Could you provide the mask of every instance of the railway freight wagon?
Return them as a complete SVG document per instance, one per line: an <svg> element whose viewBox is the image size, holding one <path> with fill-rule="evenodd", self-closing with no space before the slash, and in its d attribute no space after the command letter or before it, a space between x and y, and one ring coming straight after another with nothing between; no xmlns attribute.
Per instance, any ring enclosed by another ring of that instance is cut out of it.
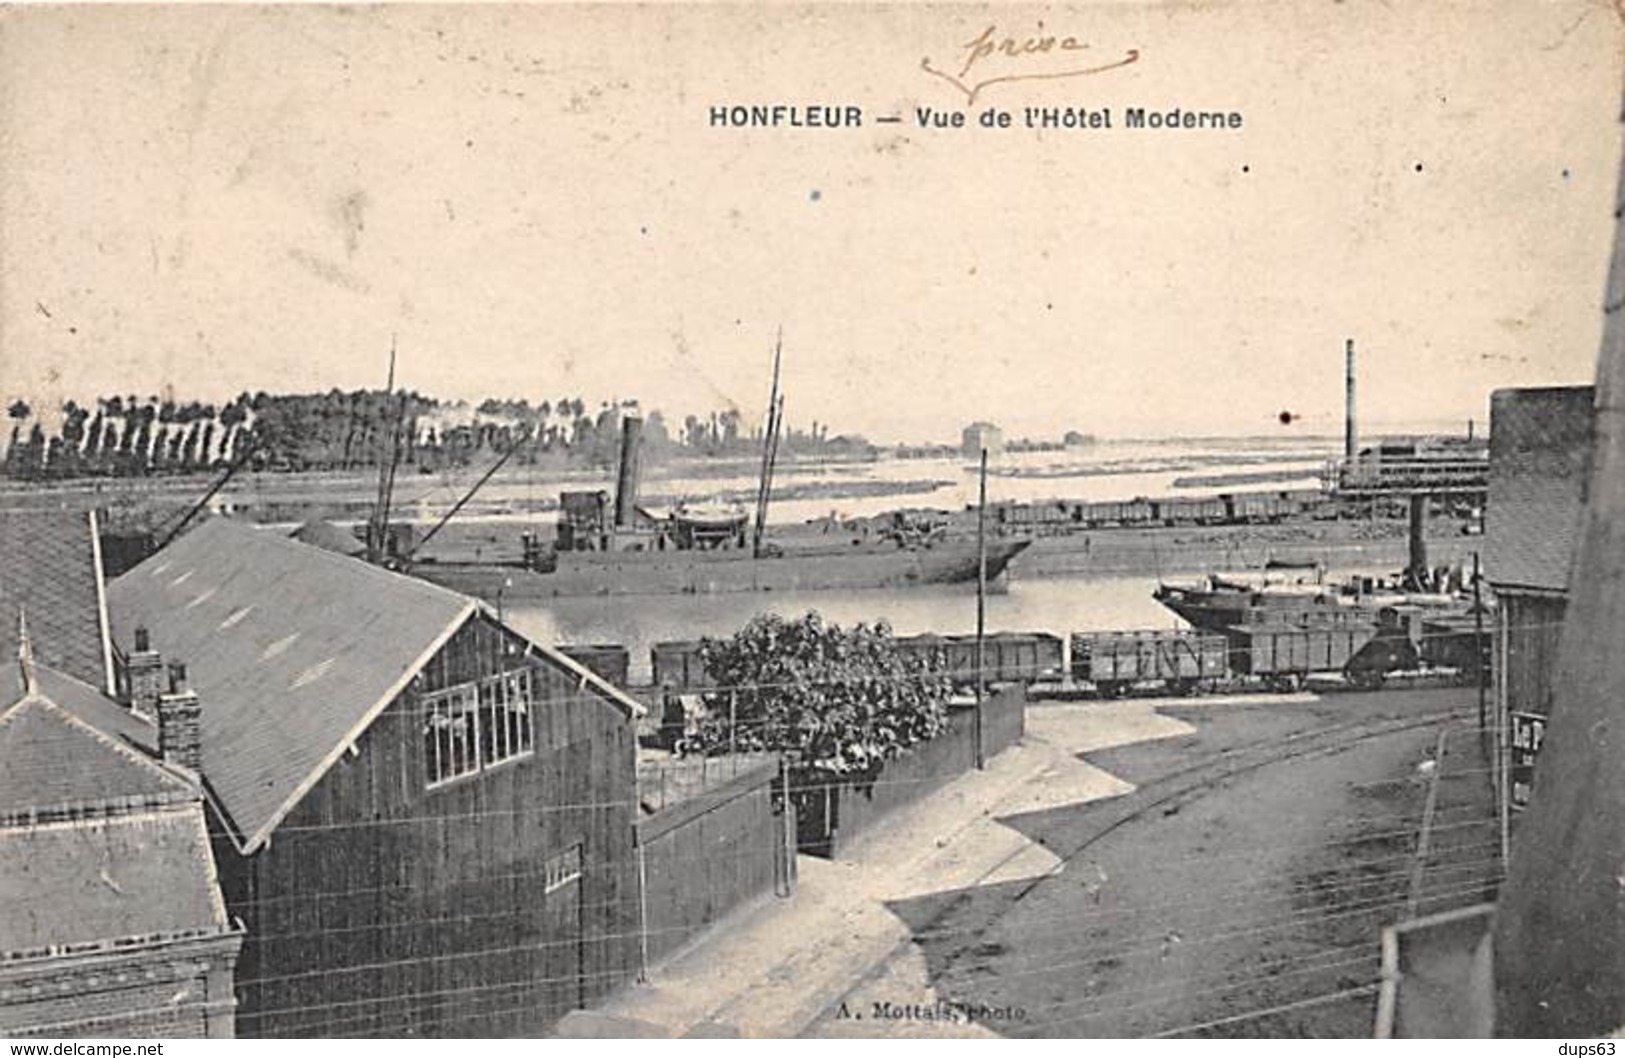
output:
<svg viewBox="0 0 1625 1058"><path fill-rule="evenodd" d="M1186 630L1091 633L1074 633L1071 639L1072 674L1075 680L1091 683L1102 698L1120 697L1136 684L1157 683L1185 695L1228 679L1227 644L1225 637Z"/></svg>
<svg viewBox="0 0 1625 1058"><path fill-rule="evenodd" d="M1030 683L1060 679L1063 672L1063 644L1060 637L1046 633L995 633L984 636L983 661L987 683ZM975 635L947 636L921 635L896 638L897 647L905 654L916 657L944 672L958 685L967 686L976 684L978 660Z"/></svg>
<svg viewBox="0 0 1625 1058"><path fill-rule="evenodd" d="M578 644L558 646L559 651L618 688L628 687L630 660L630 651L624 646L616 644Z"/></svg>
<svg viewBox="0 0 1625 1058"><path fill-rule="evenodd" d="M1226 503L1219 497L1203 498L1178 498L1151 501L1151 520L1166 526L1191 525L1214 525L1224 523L1227 519Z"/></svg>
<svg viewBox="0 0 1625 1058"><path fill-rule="evenodd" d="M1226 509L1226 520L1232 524L1272 524L1281 522L1290 516L1301 512L1302 508L1279 495L1267 493L1243 493L1239 494L1227 494L1221 497Z"/></svg>
<svg viewBox="0 0 1625 1058"><path fill-rule="evenodd" d="M1356 687L1376 688L1390 671L1416 669L1421 661L1418 649L1407 625L1389 619L1376 626L1352 627L1291 627L1269 624L1238 626L1229 630L1231 668L1238 675L1261 679L1280 691L1299 689L1310 674L1340 672Z"/></svg>
<svg viewBox="0 0 1625 1058"><path fill-rule="evenodd" d="M1455 670L1461 682L1474 685L1488 680L1491 655L1489 629L1492 623L1491 615L1480 620L1469 614L1444 617L1425 617L1421 623L1421 657L1428 665Z"/></svg>
<svg viewBox="0 0 1625 1058"><path fill-rule="evenodd" d="M707 689L715 685L701 659L701 640L657 642L651 649L651 667L653 682L656 687L684 693Z"/></svg>
<svg viewBox="0 0 1625 1058"><path fill-rule="evenodd" d="M1155 511L1151 501L1143 498L1126 501L1100 501L1087 504L1083 519L1091 528L1144 526L1151 524L1155 516Z"/></svg>
<svg viewBox="0 0 1625 1058"><path fill-rule="evenodd" d="M1063 642L1053 634L1005 632L984 636L984 659L987 683L1032 683L1059 679L1063 673ZM895 639L898 650L946 673L958 686L973 686L977 677L977 649L975 635L938 636L922 635ZM701 661L701 640L659 642L651 649L651 667L654 686L677 693L694 693L711 689L715 684Z"/></svg>

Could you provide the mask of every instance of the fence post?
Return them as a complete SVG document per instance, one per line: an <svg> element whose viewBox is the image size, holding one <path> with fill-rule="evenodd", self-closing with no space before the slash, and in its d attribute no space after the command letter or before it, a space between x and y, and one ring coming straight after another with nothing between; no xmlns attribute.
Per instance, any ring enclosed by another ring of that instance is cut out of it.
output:
<svg viewBox="0 0 1625 1058"><path fill-rule="evenodd" d="M787 899L794 894L797 847L795 809L791 795L790 772L787 756L780 754L781 811L782 823L780 855L776 857L779 864L779 875L776 895Z"/></svg>
<svg viewBox="0 0 1625 1058"><path fill-rule="evenodd" d="M648 885L646 861L646 847L642 836L634 823L634 838L637 850L637 862L639 877L639 950L640 959L637 983L648 983L649 956L648 949Z"/></svg>

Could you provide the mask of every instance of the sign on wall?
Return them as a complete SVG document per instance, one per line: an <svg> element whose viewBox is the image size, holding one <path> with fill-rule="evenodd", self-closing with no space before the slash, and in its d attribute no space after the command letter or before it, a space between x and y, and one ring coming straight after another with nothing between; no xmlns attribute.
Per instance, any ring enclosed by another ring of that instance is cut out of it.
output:
<svg viewBox="0 0 1625 1058"><path fill-rule="evenodd" d="M1530 713L1512 712L1510 716L1511 727L1509 771L1510 793L1510 806L1515 809L1522 809L1528 805L1533 785L1535 762L1543 739L1547 717Z"/></svg>

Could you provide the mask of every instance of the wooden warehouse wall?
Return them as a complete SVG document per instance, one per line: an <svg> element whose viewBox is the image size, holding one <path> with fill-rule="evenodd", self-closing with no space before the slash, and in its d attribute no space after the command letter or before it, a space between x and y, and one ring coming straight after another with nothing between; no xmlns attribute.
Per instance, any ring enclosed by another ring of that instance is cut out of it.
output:
<svg viewBox="0 0 1625 1058"><path fill-rule="evenodd" d="M240 1035L495 1036L537 1034L569 1010L637 973L638 884L633 843L634 753L631 723L616 707L550 661L525 656L525 642L479 615L458 631L409 689L391 704L274 832L270 844L247 859L216 843L228 908L248 929L238 973ZM537 702L533 754L428 790L422 697L431 691L523 665L533 668ZM549 891L549 861L580 845L582 875Z"/></svg>

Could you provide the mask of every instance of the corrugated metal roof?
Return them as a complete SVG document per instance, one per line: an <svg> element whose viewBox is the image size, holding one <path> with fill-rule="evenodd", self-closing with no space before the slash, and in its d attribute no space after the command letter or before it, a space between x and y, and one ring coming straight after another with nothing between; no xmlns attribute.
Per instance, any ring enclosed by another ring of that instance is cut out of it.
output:
<svg viewBox="0 0 1625 1058"><path fill-rule="evenodd" d="M6 914L0 916L0 952L53 954L74 946L180 934L219 934L229 927L218 890L201 801L176 807L58 823L0 828L0 883L7 896Z"/></svg>
<svg viewBox="0 0 1625 1058"><path fill-rule="evenodd" d="M102 617L99 548L92 516L85 512L0 511L0 658L15 658L17 649L18 608L25 608L35 658L41 665L53 667L100 687L107 687L107 658Z"/></svg>
<svg viewBox="0 0 1625 1058"><path fill-rule="evenodd" d="M153 648L168 660L184 662L202 702L203 768L212 792L236 829L243 851L252 851L478 605L473 601L442 588L224 519L204 523L108 586L115 633L121 643L130 642L138 625L150 629Z"/></svg>
<svg viewBox="0 0 1625 1058"><path fill-rule="evenodd" d="M1490 470L1485 520L1486 535L1484 564L1486 580L1497 587L1565 591L1576 543L1592 442L1594 388L1587 386L1499 390L1492 397Z"/></svg>

